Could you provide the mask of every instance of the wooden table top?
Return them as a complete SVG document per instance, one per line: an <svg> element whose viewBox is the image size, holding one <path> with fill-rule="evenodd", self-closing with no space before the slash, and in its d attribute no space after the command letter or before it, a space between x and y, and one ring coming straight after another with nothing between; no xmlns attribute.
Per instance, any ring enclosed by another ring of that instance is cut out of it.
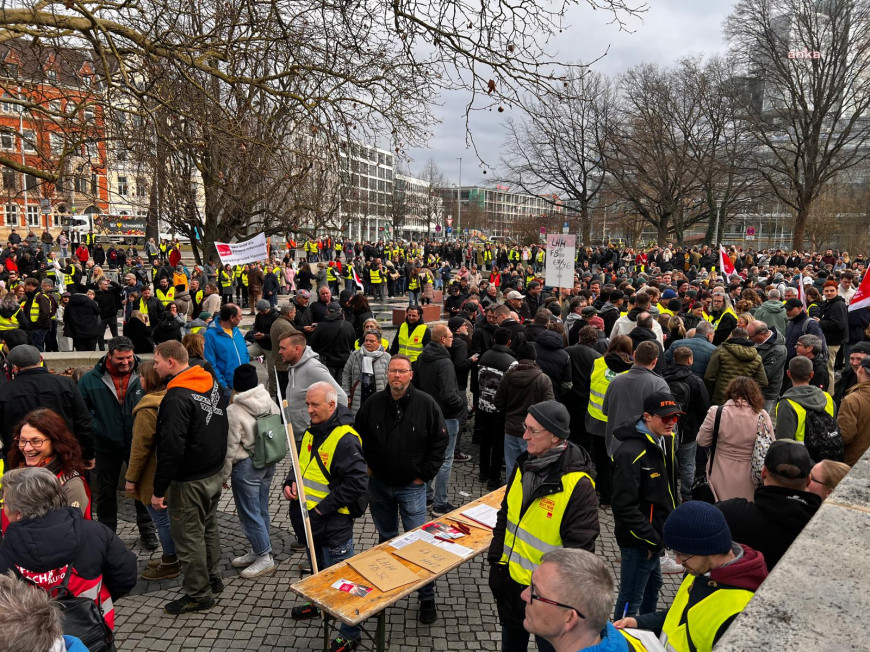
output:
<svg viewBox="0 0 870 652"><path fill-rule="evenodd" d="M366 586L373 585L345 561L334 565L314 575L290 585L291 590L339 620L349 625L357 625L382 611L404 597L414 592L488 549L492 539L492 530L472 527L469 534L454 542L473 550L473 554L460 559L440 573L434 573L393 554L395 550L389 540L355 556L359 557L377 551L389 552L393 558L413 572L419 580L382 593L376 586L364 597L355 596L331 587L338 580L346 580ZM478 504L486 504L499 509L507 488L503 487L439 518L426 521L450 523L449 518Z"/></svg>

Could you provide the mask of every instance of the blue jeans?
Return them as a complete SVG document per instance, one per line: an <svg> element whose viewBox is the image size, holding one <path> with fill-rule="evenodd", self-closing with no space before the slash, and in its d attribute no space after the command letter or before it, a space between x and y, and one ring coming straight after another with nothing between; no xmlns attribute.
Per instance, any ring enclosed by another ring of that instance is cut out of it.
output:
<svg viewBox="0 0 870 652"><path fill-rule="evenodd" d="M250 457L234 464L232 470L232 492L242 530L251 544L253 553L260 556L272 552L269 533L270 524L269 505L270 486L276 467L272 465L256 470Z"/></svg>
<svg viewBox="0 0 870 652"><path fill-rule="evenodd" d="M349 540L342 545L330 548L329 546L315 546L315 550L317 558L318 568L320 571L354 556L354 541L352 535ZM361 628L357 626L352 626L342 623L339 630L340 635L345 638L351 640L359 640L361 637Z"/></svg>
<svg viewBox="0 0 870 652"><path fill-rule="evenodd" d="M35 347L41 352L45 350L45 340L48 333L48 329L31 329L29 333L31 344Z"/></svg>
<svg viewBox="0 0 870 652"><path fill-rule="evenodd" d="M157 510L151 506L149 501L145 506L156 528L156 532L162 548L163 554L172 556L176 555L176 547L170 531L169 511L167 509Z"/></svg>
<svg viewBox="0 0 870 652"><path fill-rule="evenodd" d="M695 466L695 458L697 445L695 441L680 444L677 451L678 462L679 466L680 490L683 502L691 500L691 490L694 478Z"/></svg>
<svg viewBox="0 0 870 652"><path fill-rule="evenodd" d="M434 481L434 497L433 508L442 508L448 506L448 487L450 480L454 455L459 429L459 419L445 419L449 439L445 454L444 460Z"/></svg>
<svg viewBox="0 0 870 652"><path fill-rule="evenodd" d="M662 585L662 579L659 554L654 553L652 559L648 559L648 548L628 548L620 547L621 560L619 592L615 606L614 619L622 619L625 603L629 605L627 615L632 617L640 614L653 613L656 609L659 591Z"/></svg>
<svg viewBox="0 0 870 652"><path fill-rule="evenodd" d="M527 450L527 442L521 437L506 434L504 437L504 454L506 473L506 478L509 478L512 471L516 464L516 461L521 454Z"/></svg>
<svg viewBox="0 0 870 652"><path fill-rule="evenodd" d="M374 523L379 534L379 544L399 536L398 520L401 515L403 530L408 531L421 526L427 522L426 503L426 484L410 484L398 487L392 487L378 480L376 476L370 476L368 485L369 509ZM419 600L434 599L435 592L434 583L421 587L418 593Z"/></svg>
<svg viewBox="0 0 870 652"><path fill-rule="evenodd" d="M409 305L419 305L419 298L420 290L409 290Z"/></svg>

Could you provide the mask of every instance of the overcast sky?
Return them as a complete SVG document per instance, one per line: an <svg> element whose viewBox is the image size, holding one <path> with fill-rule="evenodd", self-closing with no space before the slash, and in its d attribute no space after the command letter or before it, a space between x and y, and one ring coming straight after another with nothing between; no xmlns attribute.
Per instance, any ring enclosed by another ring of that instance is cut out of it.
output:
<svg viewBox="0 0 870 652"><path fill-rule="evenodd" d="M606 14L593 11L586 6L573 8L569 20L570 27L556 44L561 61L589 61L610 50L593 68L607 75L615 76L641 62L648 61L667 66L685 56L710 55L724 52L723 23L734 4L734 0L647 0L650 7L641 20L631 21L628 26L634 33L619 32L616 27L607 25ZM513 112L479 112L472 114L471 127L478 150L489 168L479 161L471 149L466 149L464 107L469 96L459 93L443 96L444 105L439 110L442 123L433 127L434 135L428 147L409 150L411 174L419 174L428 158L433 158L452 185L459 182L459 162L456 157L462 157L462 185L484 185L491 178L499 163L499 153L504 140L504 122ZM522 118L518 111L513 111L515 119ZM481 173L483 169L491 170L485 175Z"/></svg>

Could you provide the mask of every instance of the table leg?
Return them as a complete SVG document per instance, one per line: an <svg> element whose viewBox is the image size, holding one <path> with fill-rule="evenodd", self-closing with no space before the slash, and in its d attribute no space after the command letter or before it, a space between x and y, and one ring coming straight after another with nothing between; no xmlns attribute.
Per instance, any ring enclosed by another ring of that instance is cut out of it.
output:
<svg viewBox="0 0 870 652"><path fill-rule="evenodd" d="M329 620L329 615L323 610L323 651L328 652L331 646L331 642Z"/></svg>
<svg viewBox="0 0 870 652"><path fill-rule="evenodd" d="M382 610L378 615L377 625L375 638L376 650L378 652L385 652L386 648L386 629L385 622L386 610Z"/></svg>

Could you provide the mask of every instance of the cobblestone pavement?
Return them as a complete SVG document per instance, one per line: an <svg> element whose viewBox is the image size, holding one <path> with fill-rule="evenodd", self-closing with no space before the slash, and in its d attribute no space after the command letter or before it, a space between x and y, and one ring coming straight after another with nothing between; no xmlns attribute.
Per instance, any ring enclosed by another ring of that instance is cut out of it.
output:
<svg viewBox="0 0 870 652"><path fill-rule="evenodd" d="M155 582L139 581L132 594L116 602L116 636L118 650L181 652L185 650L260 650L289 651L323 649L319 620L296 622L289 615L291 608L300 602L288 587L302 576L296 565L304 559L304 553L291 551L292 537L287 504L281 495L281 485L290 465L285 461L277 473L271 490L272 542L278 566L273 575L255 580L243 580L230 565L231 559L248 551L248 544L238 524L230 491L224 492L219 509L225 591L218 597L216 606L208 612L172 617L162 611L163 604L180 594L180 579ZM439 617L433 625L418 624L416 597L404 599L387 610L388 650L499 650L500 633L494 601L488 586L484 554L444 576L437 584ZM476 462L454 464L450 500L458 506L488 492L479 481ZM119 522L119 537L139 555L140 573L149 559L160 557L143 549L138 543L132 502L126 499ZM601 532L596 551L608 561L618 579L618 550L612 531L613 521L609 510L600 509ZM357 521L355 535L357 553L373 547L378 539L369 515ZM665 575L660 607L671 603L679 583L680 575ZM461 431L461 448L477 459L477 446L470 443L470 433ZM373 633L375 621L367 629Z"/></svg>

